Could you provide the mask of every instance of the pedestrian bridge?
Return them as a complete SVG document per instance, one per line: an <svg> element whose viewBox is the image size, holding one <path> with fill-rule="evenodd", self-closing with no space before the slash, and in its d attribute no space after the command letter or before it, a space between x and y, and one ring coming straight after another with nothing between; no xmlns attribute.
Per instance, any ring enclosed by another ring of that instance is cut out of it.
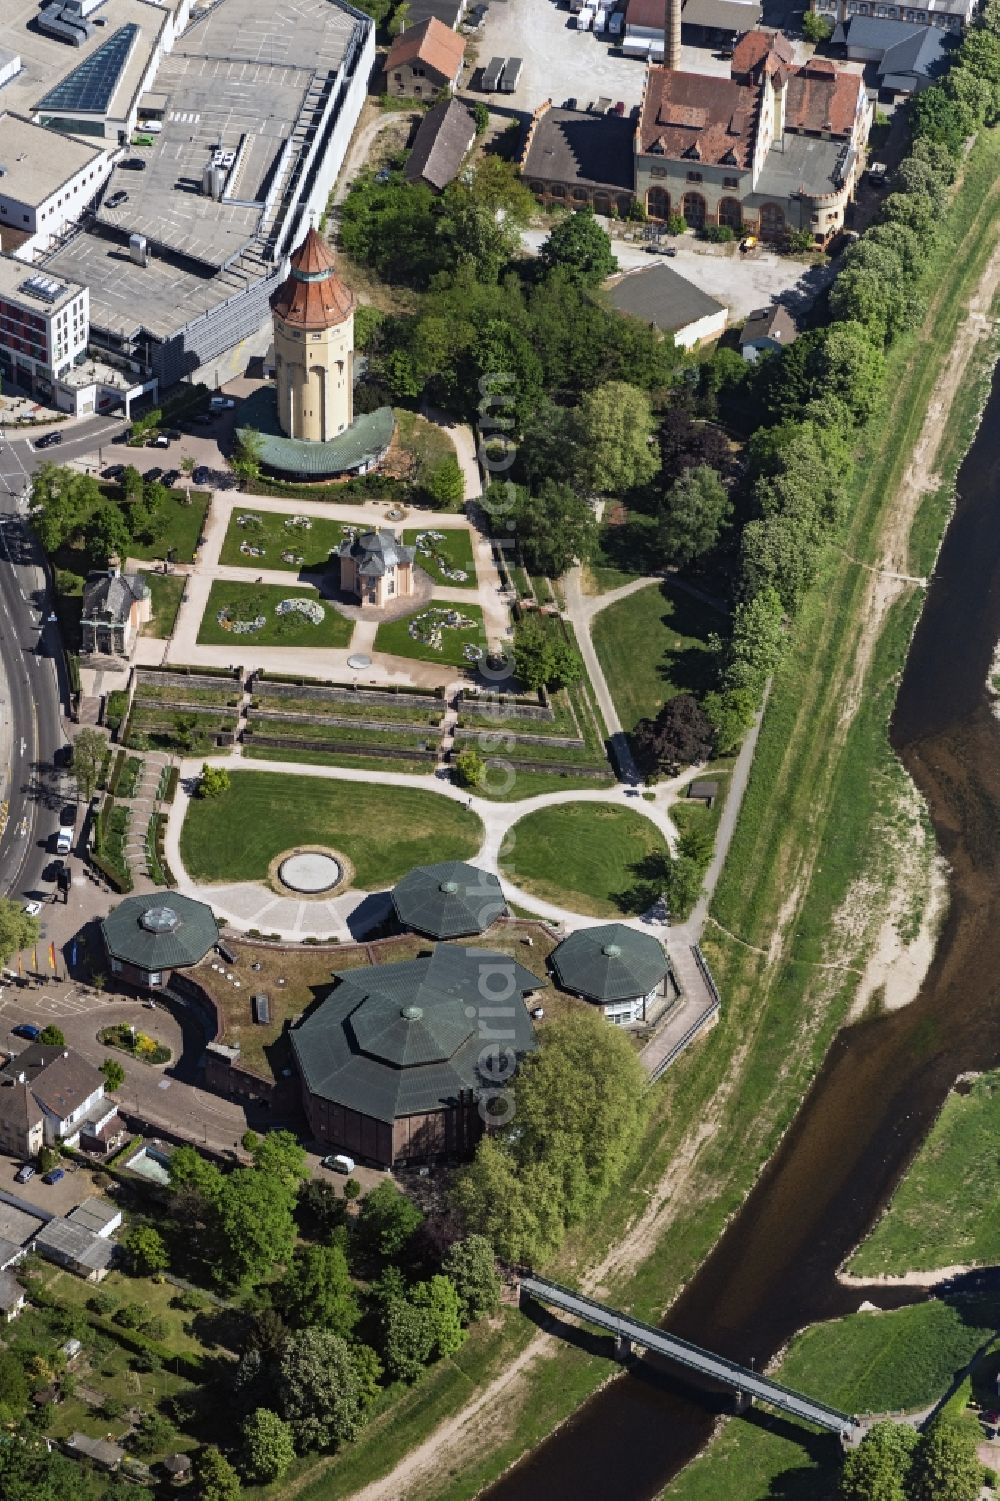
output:
<svg viewBox="0 0 1000 1501"><path fill-rule="evenodd" d="M859 1425L857 1418L782 1385L759 1373L619 1312L569 1289L534 1274L525 1274L520 1277L521 1294L580 1318L615 1334L617 1352L624 1356L636 1345L669 1359L733 1390L746 1400L758 1399L788 1414L835 1433L847 1440L856 1435Z"/></svg>

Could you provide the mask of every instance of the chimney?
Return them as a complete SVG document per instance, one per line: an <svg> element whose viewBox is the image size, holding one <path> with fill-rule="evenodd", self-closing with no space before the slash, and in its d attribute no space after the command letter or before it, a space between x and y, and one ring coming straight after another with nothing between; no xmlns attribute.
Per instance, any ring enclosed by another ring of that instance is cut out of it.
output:
<svg viewBox="0 0 1000 1501"><path fill-rule="evenodd" d="M674 71L679 71L681 62L681 22L682 0L665 0L664 53L664 67Z"/></svg>

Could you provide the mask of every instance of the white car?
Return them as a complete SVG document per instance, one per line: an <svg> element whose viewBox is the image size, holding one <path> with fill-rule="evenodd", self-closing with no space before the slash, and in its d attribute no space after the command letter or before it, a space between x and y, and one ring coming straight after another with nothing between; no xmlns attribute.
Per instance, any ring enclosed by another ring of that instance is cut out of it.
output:
<svg viewBox="0 0 1000 1501"><path fill-rule="evenodd" d="M36 917L42 912L42 903L37 900L29 900L25 902L24 909L27 916Z"/></svg>

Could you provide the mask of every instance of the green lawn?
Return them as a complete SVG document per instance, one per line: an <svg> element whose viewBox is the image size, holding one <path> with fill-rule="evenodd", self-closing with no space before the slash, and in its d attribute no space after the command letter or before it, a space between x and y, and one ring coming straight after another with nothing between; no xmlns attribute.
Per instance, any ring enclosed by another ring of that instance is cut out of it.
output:
<svg viewBox="0 0 1000 1501"><path fill-rule="evenodd" d="M960 1093L952 1093L892 1201L889 1210L849 1264L850 1272L860 1275L896 1274L975 1262L989 1264L1000 1261L1000 1161L997 1144L1000 1139L1000 1073L993 1072L976 1079Z"/></svg>
<svg viewBox="0 0 1000 1501"><path fill-rule="evenodd" d="M417 789L344 783L265 772L246 772L233 768L230 791L216 799L192 802L182 829L181 855L190 875L203 880L263 880L272 857L301 843L327 843L345 853L355 866L357 886L374 891L396 881L416 864L475 857L484 834L478 817L453 800Z"/></svg>
<svg viewBox="0 0 1000 1501"><path fill-rule="evenodd" d="M150 571L144 575L150 588L152 611L151 618L144 628L145 635L161 639L169 638L172 633L182 598L185 584L185 576L178 574L166 575Z"/></svg>
<svg viewBox="0 0 1000 1501"><path fill-rule="evenodd" d="M429 551L418 549L416 563L427 572L436 584L452 587L476 588L477 578L470 533L463 529L452 529L437 532L433 537L427 535L427 529L404 530L402 537L404 545L415 546L418 535L423 535ZM465 579L446 577L444 568L463 571L467 574Z"/></svg>
<svg viewBox="0 0 1000 1501"><path fill-rule="evenodd" d="M327 568L330 555L343 539L345 528L344 524L320 517L309 516L309 528L291 525L294 517L248 508L233 509L220 555L221 564L251 569L318 570ZM241 544L263 549L262 555L252 556L240 551ZM240 525L240 518L258 518L247 525Z"/></svg>
<svg viewBox="0 0 1000 1501"><path fill-rule="evenodd" d="M414 615L381 625L376 634L374 650L398 656L459 666L470 666L464 654L465 645L486 647L482 610L478 605L463 603L459 606L432 600L430 605ZM416 639L411 633L412 629L430 630L436 618L442 618L455 611L463 618L472 620L472 626L454 628L444 625L440 631L440 646Z"/></svg>
<svg viewBox="0 0 1000 1501"><path fill-rule="evenodd" d="M712 685L714 659L708 649L708 637L724 626L723 616L694 598L669 586L653 584L610 606L594 618L592 632L594 645L624 729L630 731L641 718L654 716L665 700L683 691L700 695Z"/></svg>
<svg viewBox="0 0 1000 1501"><path fill-rule="evenodd" d="M159 538L154 543L142 543L134 540L129 547L130 556L145 561L164 559L169 549L173 549L173 561L181 563L193 562L197 543L201 533L211 495L206 491L191 490L191 504L186 504L187 492L180 490L171 490L164 505L164 525Z"/></svg>
<svg viewBox="0 0 1000 1501"><path fill-rule="evenodd" d="M995 1298L949 1304L933 1301L890 1312L856 1314L825 1324L812 1326L794 1339L776 1375L780 1381L852 1413L918 1409L944 1395L954 1376L995 1332L998 1309ZM666 1501L716 1501L723 1496L748 1501L769 1501L778 1496L793 1501L832 1501L840 1468L839 1445L834 1437L756 1413L730 1422L697 1460L685 1469L665 1491Z"/></svg>
<svg viewBox="0 0 1000 1501"><path fill-rule="evenodd" d="M212 586L197 638L200 644L238 644L245 647L254 644L295 647L338 648L347 647L354 624L339 614L330 602L321 600L318 592L290 583L288 587L218 580ZM281 616L276 613L278 603L291 598L307 600L320 605L324 613L321 621L316 625L297 611ZM267 621L261 629L238 634L220 624L217 614L224 610L232 611L234 618L252 619L261 614Z"/></svg>
<svg viewBox="0 0 1000 1501"><path fill-rule="evenodd" d="M588 802L574 802L541 809L521 819L507 836L508 851L503 867L506 877L526 891L582 914L615 918L630 910L628 893L643 877L643 860L666 852L666 846L656 827L646 818L625 808Z"/></svg>
<svg viewBox="0 0 1000 1501"><path fill-rule="evenodd" d="M405 408L394 408L399 446L413 454L418 465L432 467L446 458L455 456L455 447L447 433L436 424L429 421L417 413Z"/></svg>

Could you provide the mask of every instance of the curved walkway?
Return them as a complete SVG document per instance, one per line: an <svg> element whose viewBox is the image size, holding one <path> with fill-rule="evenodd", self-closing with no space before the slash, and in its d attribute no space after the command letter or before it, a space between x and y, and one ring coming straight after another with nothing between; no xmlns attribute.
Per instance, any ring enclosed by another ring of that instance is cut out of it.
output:
<svg viewBox="0 0 1000 1501"><path fill-rule="evenodd" d="M170 810L165 835L165 853L179 891L196 899L209 901L218 915L237 928L273 932L290 941L335 935L344 940L355 936L352 918L370 927L380 920L379 909L371 903L372 894L356 888L323 902L302 902L277 895L260 882L198 883L188 876L181 857L180 837L190 798L187 788L195 783L204 759L189 759L181 763L179 789ZM677 848L677 833L663 801L654 803L628 797L623 789L561 791L503 803L487 800L421 774L379 772L380 784L412 788L458 801L480 816L485 834L475 863L499 877L506 899L544 919L571 929L596 925L608 919L581 915L525 892L500 871L500 853L507 862L514 853L507 836L514 825L527 814L549 806L577 802L609 803L629 809L651 821L672 850ZM242 761L229 756L208 757L208 764L223 767L236 776L247 770L371 784L374 773L362 769L272 761ZM642 919L630 919L628 925L642 927ZM696 774L688 771L679 783Z"/></svg>

